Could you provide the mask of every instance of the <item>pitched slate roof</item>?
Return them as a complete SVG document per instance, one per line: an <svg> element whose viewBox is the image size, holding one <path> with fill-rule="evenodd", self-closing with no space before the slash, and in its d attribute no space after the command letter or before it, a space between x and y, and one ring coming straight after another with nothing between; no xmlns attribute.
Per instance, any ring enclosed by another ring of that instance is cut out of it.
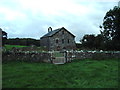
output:
<svg viewBox="0 0 120 90"><path fill-rule="evenodd" d="M64 27L60 28L59 28L49 32L40 38L49 37L55 34L61 30L61 29L65 29L67 31ZM69 33L73 36L75 37L73 34L68 31L68 33Z"/></svg>

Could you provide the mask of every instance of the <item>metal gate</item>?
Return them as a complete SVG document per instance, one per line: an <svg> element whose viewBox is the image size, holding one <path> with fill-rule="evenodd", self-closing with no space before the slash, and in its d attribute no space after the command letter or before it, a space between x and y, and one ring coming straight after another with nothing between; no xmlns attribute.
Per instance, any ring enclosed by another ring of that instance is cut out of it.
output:
<svg viewBox="0 0 120 90"><path fill-rule="evenodd" d="M66 61L65 55L66 57L65 52L55 51L53 52L52 53L52 63L57 64L64 64Z"/></svg>
<svg viewBox="0 0 120 90"><path fill-rule="evenodd" d="M69 62L70 62L75 58L75 54L74 53L69 51L70 52L66 51L62 52L58 51L52 51L51 54L51 59L50 59L53 64L63 64Z"/></svg>

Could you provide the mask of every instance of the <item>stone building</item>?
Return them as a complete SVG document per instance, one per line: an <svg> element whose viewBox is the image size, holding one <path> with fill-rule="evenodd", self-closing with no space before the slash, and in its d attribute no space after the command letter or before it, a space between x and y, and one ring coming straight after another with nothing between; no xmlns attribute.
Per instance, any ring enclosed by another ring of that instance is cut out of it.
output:
<svg viewBox="0 0 120 90"><path fill-rule="evenodd" d="M55 50L59 51L64 50L72 50L76 48L75 39L74 41L75 37L75 36L66 29L64 27L56 29L57 30L52 30L52 29L50 26L48 29L48 33L41 37L40 40L40 45L47 48L47 50Z"/></svg>

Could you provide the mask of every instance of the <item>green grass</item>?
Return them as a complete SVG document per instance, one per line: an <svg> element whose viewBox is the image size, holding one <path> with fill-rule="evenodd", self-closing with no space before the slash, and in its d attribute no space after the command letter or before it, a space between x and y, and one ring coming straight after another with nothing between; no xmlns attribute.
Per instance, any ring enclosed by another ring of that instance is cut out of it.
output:
<svg viewBox="0 0 120 90"><path fill-rule="evenodd" d="M97 61L93 60L89 60L85 59L87 60L78 60L71 62L73 63L69 63L62 65L57 65L46 63L37 63L19 62L11 62L3 63L2 68L2 82L3 88L117 88L118 86L118 60L114 59L110 60Z"/></svg>
<svg viewBox="0 0 120 90"><path fill-rule="evenodd" d="M16 45L6 45L4 46L6 50L10 50L14 47L19 48L24 47L28 47L28 46Z"/></svg>
<svg viewBox="0 0 120 90"><path fill-rule="evenodd" d="M26 47L29 48L27 47L31 48L31 46L27 46L17 45L5 45L4 47L8 52L8 50L12 50L13 47L18 48ZM33 50L36 51L40 52L46 49L43 47L34 47L33 49L32 52ZM27 51L29 51L28 48Z"/></svg>

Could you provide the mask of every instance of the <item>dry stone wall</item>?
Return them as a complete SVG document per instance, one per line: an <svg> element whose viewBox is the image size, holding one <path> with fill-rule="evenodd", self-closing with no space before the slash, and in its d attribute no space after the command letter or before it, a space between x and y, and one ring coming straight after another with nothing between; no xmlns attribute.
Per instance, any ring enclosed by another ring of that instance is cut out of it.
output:
<svg viewBox="0 0 120 90"><path fill-rule="evenodd" d="M2 62L9 61L16 61L14 60L18 61L22 61L35 62L51 62L50 59L51 56L50 53L42 52L3 52L2 55Z"/></svg>
<svg viewBox="0 0 120 90"><path fill-rule="evenodd" d="M9 61L20 61L35 62L45 62L52 63L52 57L51 59L52 52L36 52L38 51L31 52L27 51L29 52L25 51L27 52L14 52L6 51L8 52L3 52L2 55L2 62ZM120 59L120 51L118 52L119 51L115 52L98 52L90 51L92 52L86 51L88 52L78 51L74 51L72 52L68 51L64 53L67 53L65 54L66 62L68 62L75 59L91 59L98 60L111 59L113 58Z"/></svg>
<svg viewBox="0 0 120 90"><path fill-rule="evenodd" d="M78 51L74 53L76 54L75 55L76 57L74 58L79 59L91 59L98 60L111 59L113 58L120 59L120 51L111 52L113 51L110 52L108 51L101 52L89 51L84 52Z"/></svg>

